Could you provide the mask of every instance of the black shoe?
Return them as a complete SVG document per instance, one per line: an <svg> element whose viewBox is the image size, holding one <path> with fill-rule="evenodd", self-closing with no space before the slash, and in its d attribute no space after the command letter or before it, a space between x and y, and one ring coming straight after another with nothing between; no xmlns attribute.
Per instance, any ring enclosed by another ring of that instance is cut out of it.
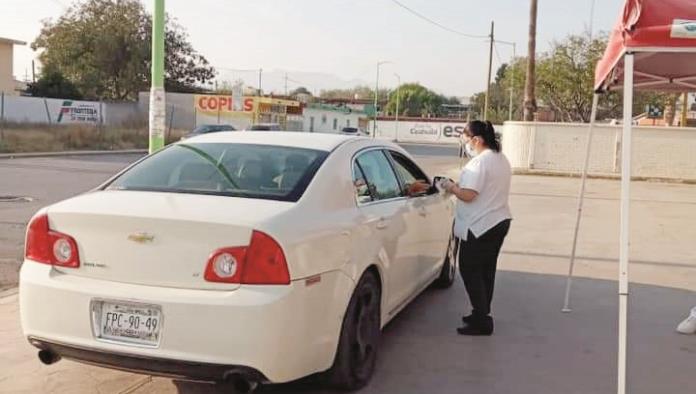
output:
<svg viewBox="0 0 696 394"><path fill-rule="evenodd" d="M473 317L472 318L470 323L465 323L463 327L457 328L458 335L479 336L489 336L493 334L494 328L493 320L489 315L483 318Z"/></svg>
<svg viewBox="0 0 696 394"><path fill-rule="evenodd" d="M462 322L465 324L470 324L475 320L475 316L472 314L465 316L462 317Z"/></svg>

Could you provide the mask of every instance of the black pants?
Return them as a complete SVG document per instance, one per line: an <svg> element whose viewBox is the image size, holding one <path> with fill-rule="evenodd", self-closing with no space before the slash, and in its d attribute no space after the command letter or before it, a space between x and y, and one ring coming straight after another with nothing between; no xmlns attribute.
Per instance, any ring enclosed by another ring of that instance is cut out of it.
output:
<svg viewBox="0 0 696 394"><path fill-rule="evenodd" d="M469 231L467 241L459 239L459 262L460 272L473 309L472 313L476 316L488 316L491 311L491 304L493 296L498 257L504 240L509 230L511 221L505 220L477 238Z"/></svg>

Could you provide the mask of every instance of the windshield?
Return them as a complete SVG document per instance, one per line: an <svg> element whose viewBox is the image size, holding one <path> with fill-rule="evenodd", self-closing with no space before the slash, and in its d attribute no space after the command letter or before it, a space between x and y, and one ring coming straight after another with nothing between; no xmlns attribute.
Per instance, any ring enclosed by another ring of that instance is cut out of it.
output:
<svg viewBox="0 0 696 394"><path fill-rule="evenodd" d="M174 145L140 162L109 184L106 190L136 190L221 195L288 201L297 201L301 196L329 152L288 147L260 145L219 143L191 143Z"/></svg>

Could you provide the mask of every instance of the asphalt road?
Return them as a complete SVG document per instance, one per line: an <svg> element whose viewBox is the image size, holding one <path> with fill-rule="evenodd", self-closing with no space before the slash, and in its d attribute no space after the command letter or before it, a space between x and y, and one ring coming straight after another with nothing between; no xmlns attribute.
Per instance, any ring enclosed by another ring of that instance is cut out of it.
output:
<svg viewBox="0 0 696 394"><path fill-rule="evenodd" d="M426 291L384 330L378 373L363 393L459 393L506 394L605 393L614 391L616 366L616 282L598 279L616 278L619 184L612 181L590 180L578 252L577 275L596 279L579 279L574 282L573 295L574 314L560 314L569 246L574 222L576 179L537 177L513 177L511 203L515 219L503 251L494 307L497 334L490 338L464 338L454 334L461 314L469 310L461 281L448 291ZM629 343L629 391L638 394L693 392L693 362L696 351L695 336L678 336L673 330L696 301L696 261L693 256L693 241L696 237L696 185L634 183L631 281L631 297ZM30 196L31 202L0 202L0 284L12 285L21 256L25 223L37 209L94 187L140 156L136 155L0 160L0 195ZM41 392L66 393L183 393L190 394L225 393L220 388L123 373L64 361L48 367L41 365L20 331L16 295L0 299L0 393ZM453 147L411 146L406 147L429 172L457 173L458 158L451 154ZM325 393L303 381L286 385L263 387L262 394Z"/></svg>

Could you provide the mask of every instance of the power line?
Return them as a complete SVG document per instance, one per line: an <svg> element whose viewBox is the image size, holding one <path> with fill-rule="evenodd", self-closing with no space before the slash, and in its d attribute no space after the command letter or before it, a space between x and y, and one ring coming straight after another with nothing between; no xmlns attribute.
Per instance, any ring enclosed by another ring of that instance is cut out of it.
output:
<svg viewBox="0 0 696 394"><path fill-rule="evenodd" d="M485 35L476 35L464 33L460 31L451 28L443 25L405 5L397 0L390 0L395 4L414 15L448 32L456 34L464 37L471 38L489 38Z"/></svg>
<svg viewBox="0 0 696 394"><path fill-rule="evenodd" d="M494 41L494 48L497 60L498 60L499 65L502 65L503 63L501 59L500 53L499 53L497 45L496 45Z"/></svg>

